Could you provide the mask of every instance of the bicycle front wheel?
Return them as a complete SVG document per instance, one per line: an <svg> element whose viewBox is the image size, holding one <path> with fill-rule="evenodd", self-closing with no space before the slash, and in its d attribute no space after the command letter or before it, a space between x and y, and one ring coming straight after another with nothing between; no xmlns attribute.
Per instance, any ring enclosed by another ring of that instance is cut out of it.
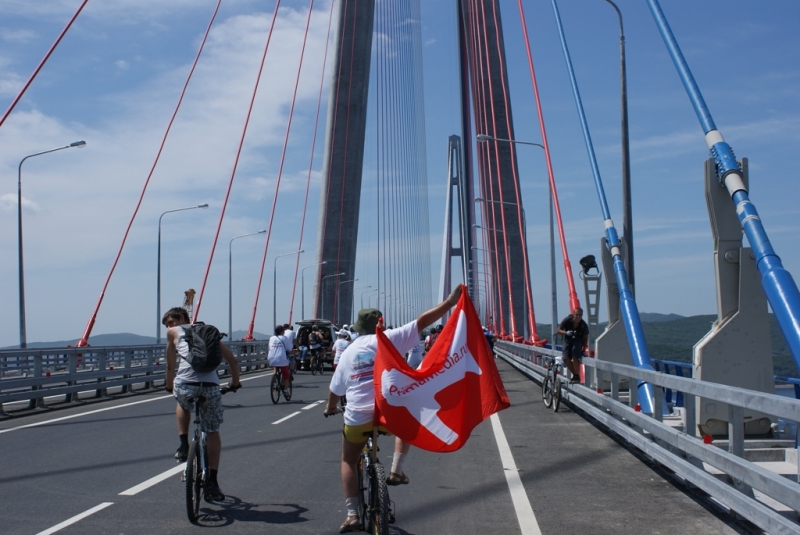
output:
<svg viewBox="0 0 800 535"><path fill-rule="evenodd" d="M274 373L271 382L270 393L273 404L277 404L280 398L281 394L281 382L279 377L277 373Z"/></svg>
<svg viewBox="0 0 800 535"><path fill-rule="evenodd" d="M372 465L370 487L371 485L371 503L370 518L372 526L371 532L375 535L389 535L390 511L390 502L384 467L379 463Z"/></svg>
<svg viewBox="0 0 800 535"><path fill-rule="evenodd" d="M319 375L323 375L324 367L324 360L321 356L319 359L318 357L317 371Z"/></svg>
<svg viewBox="0 0 800 535"><path fill-rule="evenodd" d="M550 371L548 370L544 378L542 385L542 399L545 407L549 408L552 406L553 398L553 383L551 379Z"/></svg>
<svg viewBox="0 0 800 535"><path fill-rule="evenodd" d="M293 388L292 386L293 382L291 380L285 387L283 390L283 394L285 399L287 402L291 400Z"/></svg>
<svg viewBox="0 0 800 535"><path fill-rule="evenodd" d="M312 356L312 361L311 359L310 367L312 375L316 375L317 371L317 358L316 356Z"/></svg>
<svg viewBox="0 0 800 535"><path fill-rule="evenodd" d="M191 443L186 464L184 480L185 480L186 506L187 515L191 523L196 523L198 518L201 497L202 485L202 468L199 456L199 444L196 438Z"/></svg>
<svg viewBox="0 0 800 535"><path fill-rule="evenodd" d="M370 486L369 475L366 468L369 466L368 457L363 452L358 464L358 482L359 488L358 492L359 504L359 508L358 515L365 530L370 530L369 501L369 494Z"/></svg>
<svg viewBox="0 0 800 535"><path fill-rule="evenodd" d="M557 375L554 379L553 392L553 411L557 412L559 408L561 399L561 382Z"/></svg>

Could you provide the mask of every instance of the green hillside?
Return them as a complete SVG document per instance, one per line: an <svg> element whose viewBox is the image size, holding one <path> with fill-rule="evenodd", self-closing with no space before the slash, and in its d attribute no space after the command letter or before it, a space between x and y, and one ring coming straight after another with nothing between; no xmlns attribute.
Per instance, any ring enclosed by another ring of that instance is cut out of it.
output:
<svg viewBox="0 0 800 535"><path fill-rule="evenodd" d="M672 360L682 362L691 363L693 346L698 341L711 329L712 322L716 320L716 315L702 315L687 317L683 317L672 314L666 315L642 313L644 332L651 358L662 360ZM799 373L774 316L770 314L771 337L774 371L775 375L794 377L800 377ZM549 339L550 325L537 325L537 330L540 336ZM601 323L601 332L606 325Z"/></svg>

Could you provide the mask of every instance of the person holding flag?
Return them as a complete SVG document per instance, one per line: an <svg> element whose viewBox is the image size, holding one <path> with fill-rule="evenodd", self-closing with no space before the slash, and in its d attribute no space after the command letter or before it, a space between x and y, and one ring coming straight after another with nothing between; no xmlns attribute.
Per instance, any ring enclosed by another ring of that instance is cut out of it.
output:
<svg viewBox="0 0 800 535"><path fill-rule="evenodd" d="M375 413L375 388L373 384L373 374L378 344L375 330L383 316L378 309L361 309L357 320L352 326L359 335L343 353L331 381L327 405L324 413L325 417L341 412L338 406L340 398L346 395L347 403L344 413L344 424L342 444L341 478L347 511L347 518L340 528L339 533L362 531L364 527L358 516L358 495L357 462L368 437L372 432ZM416 320L381 334L399 354L404 354L420 342L420 332L443 316L460 301L463 286L459 285L442 303L420 315ZM410 445L397 437L391 470L386 482L391 485L407 484L409 480L402 470L404 459Z"/></svg>

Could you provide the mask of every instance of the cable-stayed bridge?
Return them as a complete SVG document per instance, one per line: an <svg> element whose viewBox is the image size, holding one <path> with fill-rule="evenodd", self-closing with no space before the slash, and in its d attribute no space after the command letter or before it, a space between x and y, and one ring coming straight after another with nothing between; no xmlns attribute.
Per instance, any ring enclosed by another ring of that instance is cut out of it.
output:
<svg viewBox="0 0 800 535"><path fill-rule="evenodd" d="M695 226L711 230L713 264L718 321L695 347L692 366L653 361L643 336L636 296L646 294L648 277L634 277L630 164L637 148L629 149L625 76L622 80L622 226L613 220L592 136L591 102L570 54L569 10L552 1L551 19L565 71L564 88L579 113L572 158L585 151L592 180L583 180L583 192L596 191L602 213L594 235L597 266L573 267L569 253L575 200L559 201L558 160L546 103L540 94L531 12L543 13L520 1L514 10L493 0L455 2L450 81L457 117L446 151L447 174L432 180L427 173L428 153L423 65L423 6L416 2L275 2L273 11L231 15L224 2L210 2L206 19L197 26L182 76L165 76L159 84L174 87L174 104L161 110L164 128L151 146L131 215L118 206L98 219L125 219L107 274L95 282L100 295L87 315L76 348L46 350L30 347L24 258L37 255L27 232L31 204L21 186L34 157L94 143L92 138L18 156L17 237L19 348L3 352L2 404L10 418L2 424L10 459L38 444L60 445L49 431L122 438L105 461L80 449L84 438L56 451L41 451L39 457L57 460L40 469L14 459L5 494L29 503L40 498L17 490L32 476L53 492L74 479L97 488L75 500L44 499L32 532L105 531L118 524L137 532L190 530L178 515L164 516L169 529L149 529L144 508L169 499L176 470L160 471L162 446L171 435L170 400L158 391L163 381L163 346L92 348L94 327L116 325L107 311L123 310L124 325L144 289L129 250L153 241L144 237L144 220L158 218L156 306L147 309L159 340L163 296L171 307L184 297L195 318L232 328L245 326L244 341L230 341L253 387L226 402L233 449L226 445L224 485L235 498L229 507L208 511L206 521L246 531L268 525L289 531L324 533L342 514L336 478L322 484L316 458L335 466L338 422L325 434L314 404L325 397L327 381L302 376L296 407L263 426L250 427L247 422L279 407L266 407L263 348L256 335L275 324L313 317L348 324L364 305L382 308L390 324L407 322L441 299L455 283L466 284L483 320L501 339L496 348L515 407L484 424L470 449L442 464L420 453L420 469L436 491L395 498L410 518L398 521L397 532L481 532L494 527L531 534L562 529L601 533L659 525L686 532L762 529L773 534L797 531L797 460L792 423L800 419L797 402L775 396L768 326L770 307L796 360L799 346L797 288L747 191L758 176L747 158L736 158L712 119L702 93L657 1L646 3L661 35L705 135L695 182L704 184L708 218ZM534 312L544 302L554 327L561 313L583 304L594 327L602 311L610 326L593 336L582 385L566 387L567 412L553 417L538 404L542 357L554 351ZM89 2L76 2L76 9L2 116L0 135L24 131L38 112L29 100L76 33L100 18ZM550 246L533 247L529 229L542 208L528 200L522 145L537 145L545 161L538 197L549 203ZM162 217L196 208L218 213L215 223L194 223L162 242ZM238 125L187 144L214 112L232 113L221 101L235 92ZM234 83L233 67L247 48L257 48L248 85ZM275 467L274 476L258 477L239 452ZM512 81L527 76L527 105L512 99ZM135 444L157 418L166 438ZM462 473L491 456L502 471ZM648 488L646 473L666 478L669 494ZM127 485L95 485L93 473L107 481L119 468ZM243 39L233 29L246 18L259 41ZM197 95L209 91L220 96L215 105L198 107ZM534 265L549 266L550 284L538 285ZM76 299L69 307L53 296L48 303L79 316ZM589 485L593 499L574 502L576 489ZM237 238L263 245L245 257ZM563 443L592 444L593 456L570 449ZM520 137L518 123L536 126L537 137ZM30 525L11 514L13 532L26 533ZM521 28L522 42L509 41L510 20ZM65 407L63 415L41 414L41 407ZM138 280L129 296L123 290L126 275ZM237 44L227 62L220 43ZM119 414L118 430L106 430L104 423ZM240 490L231 491L233 473L242 473ZM611 436L630 449L614 453ZM654 513L645 502L669 502ZM434 206L432 190L448 191ZM84 460L66 468L63 456ZM520 487L507 473L522 473ZM432 230L445 223L441 239ZM623 68L625 38L619 39Z"/></svg>

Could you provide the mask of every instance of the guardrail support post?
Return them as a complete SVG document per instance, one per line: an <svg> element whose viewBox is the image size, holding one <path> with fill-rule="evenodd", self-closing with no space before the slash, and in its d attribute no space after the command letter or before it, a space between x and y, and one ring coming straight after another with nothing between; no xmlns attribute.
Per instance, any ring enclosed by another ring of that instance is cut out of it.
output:
<svg viewBox="0 0 800 535"><path fill-rule="evenodd" d="M154 361L154 352L151 350L147 350L146 363L147 370L146 372L146 376L153 376L152 368ZM144 385L145 390L150 390L153 386L153 382L148 380Z"/></svg>
<svg viewBox="0 0 800 535"><path fill-rule="evenodd" d="M619 401L619 376L615 373L611 373L610 388L611 386L611 396L614 401ZM598 380L598 387L601 388L603 383L601 374L600 370L597 370Z"/></svg>
<svg viewBox="0 0 800 535"><path fill-rule="evenodd" d="M34 356L34 377L41 380L43 374L43 370L42 355L38 354ZM37 408L45 408L44 398L38 397L30 400L28 408L30 409ZM35 391L41 390L41 385L36 385L30 388Z"/></svg>
<svg viewBox="0 0 800 535"><path fill-rule="evenodd" d="M107 356L105 352L101 352L98 357L98 371L103 371L103 372L107 370ZM99 398L107 396L107 389L101 388L96 390L95 398ZM97 384L103 384L107 378L104 377L97 377Z"/></svg>
<svg viewBox="0 0 800 535"><path fill-rule="evenodd" d="M663 423L663 410L664 390L661 386L653 385L654 391L654 413L653 415L656 420Z"/></svg>
<svg viewBox="0 0 800 535"><path fill-rule="evenodd" d="M744 426L744 409L738 406L728 405L728 427L729 453L744 458L745 449L744 444L745 427ZM754 493L751 487L738 479L729 477L731 484L737 489L752 498L754 498Z"/></svg>
<svg viewBox="0 0 800 535"><path fill-rule="evenodd" d="M132 359L133 349L125 352L124 359L124 366L125 370L130 370L132 363ZM125 394L133 391L133 385L128 384L124 384L121 389L121 393ZM122 378L127 379L132 376L129 374L124 374Z"/></svg>
<svg viewBox="0 0 800 535"><path fill-rule="evenodd" d="M638 397L638 393L637 380L633 378L626 378L627 380L629 395L629 406L634 409L639 403Z"/></svg>
<svg viewBox="0 0 800 535"><path fill-rule="evenodd" d="M77 358L75 354L71 354L73 355L68 355L68 386L75 386L77 383ZM65 401L68 402L73 402L78 400L78 396L77 392L71 392L66 394Z"/></svg>

